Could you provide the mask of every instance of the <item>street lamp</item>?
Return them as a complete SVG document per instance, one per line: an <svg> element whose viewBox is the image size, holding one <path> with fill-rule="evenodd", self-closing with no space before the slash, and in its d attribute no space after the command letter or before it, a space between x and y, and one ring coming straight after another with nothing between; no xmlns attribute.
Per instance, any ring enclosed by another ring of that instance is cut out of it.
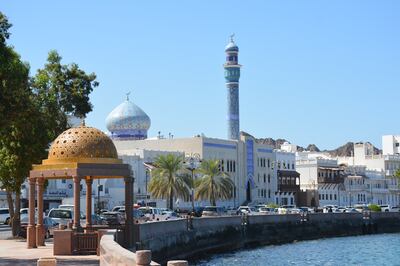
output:
<svg viewBox="0 0 400 266"><path fill-rule="evenodd" d="M98 179L97 190L97 195L98 193L97 198L97 204L98 214L99 216L101 211L100 206L100 190L101 186L100 183L100 179Z"/></svg>
<svg viewBox="0 0 400 266"><path fill-rule="evenodd" d="M186 163L186 168L191 171L191 181L192 185L191 192L192 212L194 212L195 208L194 207L194 171L196 170L197 166L197 164L198 160L192 156L190 157L189 157L187 162Z"/></svg>

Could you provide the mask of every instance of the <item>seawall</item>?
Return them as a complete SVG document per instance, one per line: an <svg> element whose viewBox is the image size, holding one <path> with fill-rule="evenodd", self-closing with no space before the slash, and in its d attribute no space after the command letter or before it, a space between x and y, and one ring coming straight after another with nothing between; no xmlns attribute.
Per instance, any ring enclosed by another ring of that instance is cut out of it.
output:
<svg viewBox="0 0 400 266"><path fill-rule="evenodd" d="M366 217L359 213L316 213L303 217L298 214L278 215L230 216L218 217L196 218L192 220L174 220L162 222L153 222L135 225L135 242L140 249L148 249L152 251L154 260L162 264L171 259L192 259L211 252L224 252L242 248L273 244L279 244L288 243L299 240L307 240L330 237L360 235L364 234L400 232L400 213L372 213Z"/></svg>

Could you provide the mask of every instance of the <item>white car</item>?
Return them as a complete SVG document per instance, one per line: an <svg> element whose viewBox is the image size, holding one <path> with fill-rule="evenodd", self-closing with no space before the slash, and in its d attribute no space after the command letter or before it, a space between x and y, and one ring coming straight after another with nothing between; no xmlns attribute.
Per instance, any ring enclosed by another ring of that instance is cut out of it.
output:
<svg viewBox="0 0 400 266"><path fill-rule="evenodd" d="M259 209L259 213L262 214L273 214L275 213L275 209L273 208L266 207L262 207L260 208Z"/></svg>
<svg viewBox="0 0 400 266"><path fill-rule="evenodd" d="M111 211L112 212L117 212L121 209L125 209L125 206L114 206Z"/></svg>
<svg viewBox="0 0 400 266"><path fill-rule="evenodd" d="M300 208L301 212L314 213L315 213L314 209L309 207L300 207L299 210Z"/></svg>
<svg viewBox="0 0 400 266"><path fill-rule="evenodd" d="M323 208L323 213L335 212L333 211L339 207L336 205L325 205Z"/></svg>
<svg viewBox="0 0 400 266"><path fill-rule="evenodd" d="M381 212L397 212L400 210L397 208L393 208L392 206L388 205L379 205L380 208L381 206Z"/></svg>
<svg viewBox="0 0 400 266"><path fill-rule="evenodd" d="M48 215L48 217L52 218L56 223L63 225L68 225L69 222L73 222L74 214L73 210L69 209L66 209L55 208L51 209ZM80 215L81 223L84 223L84 219L87 218L81 213Z"/></svg>
<svg viewBox="0 0 400 266"><path fill-rule="evenodd" d="M256 208L247 206L240 206L238 209L238 213L241 214L246 214L251 215L256 213L257 212Z"/></svg>
<svg viewBox="0 0 400 266"><path fill-rule="evenodd" d="M346 209L345 207L338 207L332 210L334 211L332 212L337 213L343 213L347 210Z"/></svg>
<svg viewBox="0 0 400 266"><path fill-rule="evenodd" d="M292 205L284 205L278 208L278 213L281 214L287 214L291 213L291 210L296 208L296 206Z"/></svg>
<svg viewBox="0 0 400 266"><path fill-rule="evenodd" d="M180 218L177 214L176 212L172 211L164 211L163 210L162 215L165 221L166 220L175 220Z"/></svg>
<svg viewBox="0 0 400 266"><path fill-rule="evenodd" d="M0 208L0 223L7 224L9 224L10 220L10 218L9 209L7 208Z"/></svg>

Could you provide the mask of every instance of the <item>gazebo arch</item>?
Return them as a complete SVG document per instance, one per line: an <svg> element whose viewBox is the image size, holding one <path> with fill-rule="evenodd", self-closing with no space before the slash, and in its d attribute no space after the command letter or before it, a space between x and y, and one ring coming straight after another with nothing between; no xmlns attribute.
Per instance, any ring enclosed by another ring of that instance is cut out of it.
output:
<svg viewBox="0 0 400 266"><path fill-rule="evenodd" d="M94 179L109 178L124 178L125 184L125 204L126 212L125 235L125 243L128 247L132 245L133 212L128 210L133 210L133 178L131 169L129 164L124 164L118 157L116 149L111 139L104 132L92 127L88 127L83 123L81 126L68 129L57 137L52 144L49 150L48 159L42 161L41 165L33 165L29 178L29 224L27 230L27 248L34 248L45 245L45 235L43 221L43 199L44 183L46 179L73 179L74 212L73 223L73 233L91 232L92 228L92 184ZM80 184L82 180L86 181L87 190L86 197L86 224L84 229L80 222ZM35 194L37 194L37 207L38 211L37 220L37 224L35 224Z"/></svg>

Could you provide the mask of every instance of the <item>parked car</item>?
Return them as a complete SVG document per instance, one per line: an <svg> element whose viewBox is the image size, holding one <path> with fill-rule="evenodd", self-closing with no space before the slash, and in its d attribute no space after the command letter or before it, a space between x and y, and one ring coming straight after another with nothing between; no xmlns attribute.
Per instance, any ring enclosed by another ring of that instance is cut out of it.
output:
<svg viewBox="0 0 400 266"><path fill-rule="evenodd" d="M223 209L223 208L215 206L206 206L203 211L202 213L202 217L207 217L222 216L224 214Z"/></svg>
<svg viewBox="0 0 400 266"><path fill-rule="evenodd" d="M163 210L162 215L165 221L166 220L175 220L180 218L176 212L172 211L164 211Z"/></svg>
<svg viewBox="0 0 400 266"><path fill-rule="evenodd" d="M116 212L120 210L121 208L125 209L125 206L116 206L112 208L111 212Z"/></svg>
<svg viewBox="0 0 400 266"><path fill-rule="evenodd" d="M379 205L381 208L381 212L389 212L393 211L393 208L389 205Z"/></svg>
<svg viewBox="0 0 400 266"><path fill-rule="evenodd" d="M43 223L45 230L45 237L46 239L51 238L54 234L54 230L58 229L58 226L59 224L51 218L49 217L44 217L43 219ZM26 237L26 233L28 224L27 219L23 219L25 220L21 220L21 229L19 233L19 236L24 237Z"/></svg>
<svg viewBox="0 0 400 266"><path fill-rule="evenodd" d="M343 213L347 210L345 209L347 208L340 206L334 209L333 210L334 213Z"/></svg>
<svg viewBox="0 0 400 266"><path fill-rule="evenodd" d="M361 204L357 204L355 205L354 206L354 210L355 208L358 212L362 213L364 211L368 211L369 209L367 205Z"/></svg>
<svg viewBox="0 0 400 266"><path fill-rule="evenodd" d="M245 214L252 215L256 213L257 211L255 207L244 206L240 206L237 211L238 214Z"/></svg>
<svg viewBox="0 0 400 266"><path fill-rule="evenodd" d="M390 211L395 212L400 212L400 207L399 206L395 206L391 208L393 209Z"/></svg>
<svg viewBox="0 0 400 266"><path fill-rule="evenodd" d="M300 212L314 213L315 212L313 208L307 207L300 207L298 208L302 211Z"/></svg>
<svg viewBox="0 0 400 266"><path fill-rule="evenodd" d="M303 211L299 208L293 208L289 210L289 214L299 214Z"/></svg>
<svg viewBox="0 0 400 266"><path fill-rule="evenodd" d="M275 212L275 208L264 207L260 207L262 208L259 208L259 213L262 214L274 214Z"/></svg>
<svg viewBox="0 0 400 266"><path fill-rule="evenodd" d="M64 225L68 225L69 222L73 222L74 215L74 211L70 209L66 209L54 208L52 209L51 209L48 215L48 216L58 223ZM81 213L80 216L81 222L85 222L84 221L86 217Z"/></svg>
<svg viewBox="0 0 400 266"><path fill-rule="evenodd" d="M105 224L105 221L100 215L94 214L91 215L92 219L92 225L101 225Z"/></svg>
<svg viewBox="0 0 400 266"><path fill-rule="evenodd" d="M7 208L0 208L0 223L7 224L11 223L10 222L10 218L9 209Z"/></svg>
<svg viewBox="0 0 400 266"><path fill-rule="evenodd" d="M194 210L194 216L197 217L201 217L202 215L202 213L204 209L204 207L195 207Z"/></svg>
<svg viewBox="0 0 400 266"><path fill-rule="evenodd" d="M106 212L102 214L102 218L104 219L106 225L114 226L118 225L122 225L125 224L125 220L124 216L125 215L120 212Z"/></svg>
<svg viewBox="0 0 400 266"><path fill-rule="evenodd" d="M278 208L278 213L281 214L287 214L291 213L291 210L296 208L296 206L292 205L284 205Z"/></svg>
<svg viewBox="0 0 400 266"><path fill-rule="evenodd" d="M141 210L137 209L133 209L133 216L134 220L138 221L140 223L149 221L150 219L147 217L145 215Z"/></svg>
<svg viewBox="0 0 400 266"><path fill-rule="evenodd" d="M323 213L331 213L335 211L333 210L338 208L338 206L336 205L325 205L323 208Z"/></svg>
<svg viewBox="0 0 400 266"><path fill-rule="evenodd" d="M156 221L163 220L162 213L160 208L148 207L140 207L139 209L145 216L149 218L149 220L154 220Z"/></svg>
<svg viewBox="0 0 400 266"><path fill-rule="evenodd" d="M227 215L237 215L237 209L236 209L233 207L228 207L226 210Z"/></svg>
<svg viewBox="0 0 400 266"><path fill-rule="evenodd" d="M360 212L356 209L351 207L350 208L346 208L345 213L358 213Z"/></svg>
<svg viewBox="0 0 400 266"><path fill-rule="evenodd" d="M68 204L61 204L63 205L59 205L58 208L61 209L67 209L74 210L74 205Z"/></svg>

